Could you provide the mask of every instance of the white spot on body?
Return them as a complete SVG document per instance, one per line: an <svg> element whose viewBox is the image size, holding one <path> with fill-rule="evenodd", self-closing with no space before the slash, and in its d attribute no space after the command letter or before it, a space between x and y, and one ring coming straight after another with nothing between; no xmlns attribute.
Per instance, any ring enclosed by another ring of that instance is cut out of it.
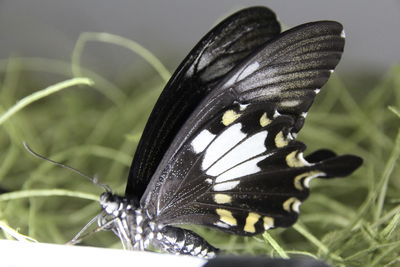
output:
<svg viewBox="0 0 400 267"><path fill-rule="evenodd" d="M151 221L150 223L149 221L149 226L151 229L152 230L156 229L155 228L155 223Z"/></svg>
<svg viewBox="0 0 400 267"><path fill-rule="evenodd" d="M105 209L106 213L111 214L115 212L116 211L117 211L119 205L117 204L119 203L114 202L110 202L105 206L104 211Z"/></svg>
<svg viewBox="0 0 400 267"><path fill-rule="evenodd" d="M162 240L163 237L161 233L157 233L156 237L158 241L159 240Z"/></svg>
<svg viewBox="0 0 400 267"><path fill-rule="evenodd" d="M204 256L206 256L208 251L206 247L205 249L201 251L201 255Z"/></svg>
<svg viewBox="0 0 400 267"><path fill-rule="evenodd" d="M202 168L203 170L207 169L223 155L243 139L247 136L241 131L242 126L241 122L233 125L228 128L215 138L206 150L202 164Z"/></svg>
<svg viewBox="0 0 400 267"><path fill-rule="evenodd" d="M321 89L315 89L314 91L317 95L319 93Z"/></svg>
<svg viewBox="0 0 400 267"><path fill-rule="evenodd" d="M113 216L117 217L121 214L119 214L119 210L114 210L112 213ZM120 216L123 217L125 216ZM122 213L121 215L123 215Z"/></svg>
<svg viewBox="0 0 400 267"><path fill-rule="evenodd" d="M191 145L195 153L200 153L204 151L204 150L211 142L215 137L216 135L213 134L209 131L205 129L206 130L201 131L193 140L191 143Z"/></svg>
<svg viewBox="0 0 400 267"><path fill-rule="evenodd" d="M148 235L148 239L150 239L150 240L154 238L154 233L152 232L151 231Z"/></svg>
<svg viewBox="0 0 400 267"><path fill-rule="evenodd" d="M258 133L251 136L235 147L225 155L221 158L210 168L205 173L212 176L216 176L235 166L236 165L245 161L266 151L266 148L264 144L266 138L268 133L267 131L263 131Z"/></svg>
<svg viewBox="0 0 400 267"><path fill-rule="evenodd" d="M335 72L334 71L332 68L330 71L329 69L330 73L331 73Z"/></svg>
<svg viewBox="0 0 400 267"><path fill-rule="evenodd" d="M343 29L340 35L343 39L344 38L346 37L345 32Z"/></svg>
<svg viewBox="0 0 400 267"><path fill-rule="evenodd" d="M195 248L194 249L193 251L195 255L199 254L201 250L201 246L199 246Z"/></svg>
<svg viewBox="0 0 400 267"><path fill-rule="evenodd" d="M142 222L143 218L143 217L139 215L137 216L136 217L136 222L138 225Z"/></svg>
<svg viewBox="0 0 400 267"><path fill-rule="evenodd" d="M301 115L303 118L306 118L307 114L307 112L302 112Z"/></svg>
<svg viewBox="0 0 400 267"><path fill-rule="evenodd" d="M193 249L194 245L192 244L188 245L187 244L186 248L189 252L190 251Z"/></svg>
<svg viewBox="0 0 400 267"><path fill-rule="evenodd" d="M275 109L273 116L273 118L277 118L278 117L282 115L276 110Z"/></svg>
<svg viewBox="0 0 400 267"><path fill-rule="evenodd" d="M183 246L185 242L185 240L180 240L182 241L178 241L175 245L175 247L179 248L179 249L183 248Z"/></svg>
<svg viewBox="0 0 400 267"><path fill-rule="evenodd" d="M176 242L176 238L174 237L169 236L165 236L166 239L169 243L174 244Z"/></svg>

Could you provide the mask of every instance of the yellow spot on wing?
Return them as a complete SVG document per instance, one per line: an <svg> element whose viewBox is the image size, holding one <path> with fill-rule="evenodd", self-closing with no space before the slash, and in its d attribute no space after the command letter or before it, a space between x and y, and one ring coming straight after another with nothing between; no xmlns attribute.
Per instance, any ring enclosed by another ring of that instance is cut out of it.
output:
<svg viewBox="0 0 400 267"><path fill-rule="evenodd" d="M297 198L293 197L292 197L288 199L283 203L283 209L289 212L293 211L298 212L299 212L299 207L301 203Z"/></svg>
<svg viewBox="0 0 400 267"><path fill-rule="evenodd" d="M276 135L275 139L275 143L276 147L280 148L285 146L288 145L288 140L283 136L283 132L281 131Z"/></svg>
<svg viewBox="0 0 400 267"><path fill-rule="evenodd" d="M271 123L271 120L268 118L266 113L263 113L261 117L260 118L259 122L262 127L264 127Z"/></svg>
<svg viewBox="0 0 400 267"><path fill-rule="evenodd" d="M267 230L273 227L274 227L274 218L270 217L266 217L268 216L264 217L263 216L264 228L266 230Z"/></svg>
<svg viewBox="0 0 400 267"><path fill-rule="evenodd" d="M226 126L230 125L232 123L236 120L242 115L237 113L233 110L227 110L223 115L222 119L222 123Z"/></svg>
<svg viewBox="0 0 400 267"><path fill-rule="evenodd" d="M286 162L289 167L299 167L310 166L311 164L309 163L303 158L302 153L297 151L293 151L286 156Z"/></svg>
<svg viewBox="0 0 400 267"><path fill-rule="evenodd" d="M308 188L308 181L306 182L303 181L308 178L313 178L318 177L318 176L323 174L322 172L318 171L309 171L311 172L306 172L296 176L294 179L294 184L295 188L299 190L303 190L304 188Z"/></svg>
<svg viewBox="0 0 400 267"><path fill-rule="evenodd" d="M237 224L237 220L233 217L232 212L228 211L230 210L222 209L216 209L216 213L220 216L220 221L221 221L227 224L232 226L236 226Z"/></svg>
<svg viewBox="0 0 400 267"><path fill-rule="evenodd" d="M231 203L232 197L226 194L215 194L214 197L214 201L218 204L222 204Z"/></svg>
<svg viewBox="0 0 400 267"><path fill-rule="evenodd" d="M250 212L247 217L246 220L244 228L244 231L252 233L254 233L256 232L255 225L261 216L260 215L256 213Z"/></svg>

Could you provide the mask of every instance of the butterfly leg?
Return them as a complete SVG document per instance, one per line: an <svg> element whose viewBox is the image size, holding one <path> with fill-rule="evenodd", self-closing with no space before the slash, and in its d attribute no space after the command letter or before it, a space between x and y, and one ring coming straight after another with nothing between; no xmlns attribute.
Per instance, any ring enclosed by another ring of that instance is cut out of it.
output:
<svg viewBox="0 0 400 267"><path fill-rule="evenodd" d="M166 252L171 253L185 255L189 255L207 258L213 258L219 250L211 245L205 240L201 237L195 233L189 230L168 226L166 226L160 230L157 234L153 244L160 249Z"/></svg>

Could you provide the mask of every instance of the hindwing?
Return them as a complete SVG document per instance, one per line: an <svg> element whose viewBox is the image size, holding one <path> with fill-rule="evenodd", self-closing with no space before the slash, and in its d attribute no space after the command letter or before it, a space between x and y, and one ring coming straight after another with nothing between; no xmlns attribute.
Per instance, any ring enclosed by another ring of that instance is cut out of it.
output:
<svg viewBox="0 0 400 267"><path fill-rule="evenodd" d="M170 160L162 174L152 188L150 195L157 196L148 199L145 208L149 214L154 214L154 220L163 224L199 224L218 228L225 231L243 235L252 235L273 227L288 227L296 221L301 203L309 194L308 186L311 179L318 177L331 177L330 163L325 161L310 163L303 158L304 144L294 139L291 134L291 129L295 126L292 116L282 115L264 105L254 104L246 106L235 104L222 111L208 121L203 129L195 133ZM344 176L354 170L353 166L342 168ZM330 162L344 161L344 158L336 158Z"/></svg>

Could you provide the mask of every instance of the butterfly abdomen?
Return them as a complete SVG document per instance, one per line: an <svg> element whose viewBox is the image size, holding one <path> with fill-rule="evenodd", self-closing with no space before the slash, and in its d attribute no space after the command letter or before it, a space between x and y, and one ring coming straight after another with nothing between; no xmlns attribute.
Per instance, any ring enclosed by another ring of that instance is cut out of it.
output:
<svg viewBox="0 0 400 267"><path fill-rule="evenodd" d="M156 239L153 243L156 247L164 251L175 254L189 255L202 257L209 258L214 257L219 250L211 245L201 237L193 232L185 229L168 226L162 228L158 234L157 233Z"/></svg>

